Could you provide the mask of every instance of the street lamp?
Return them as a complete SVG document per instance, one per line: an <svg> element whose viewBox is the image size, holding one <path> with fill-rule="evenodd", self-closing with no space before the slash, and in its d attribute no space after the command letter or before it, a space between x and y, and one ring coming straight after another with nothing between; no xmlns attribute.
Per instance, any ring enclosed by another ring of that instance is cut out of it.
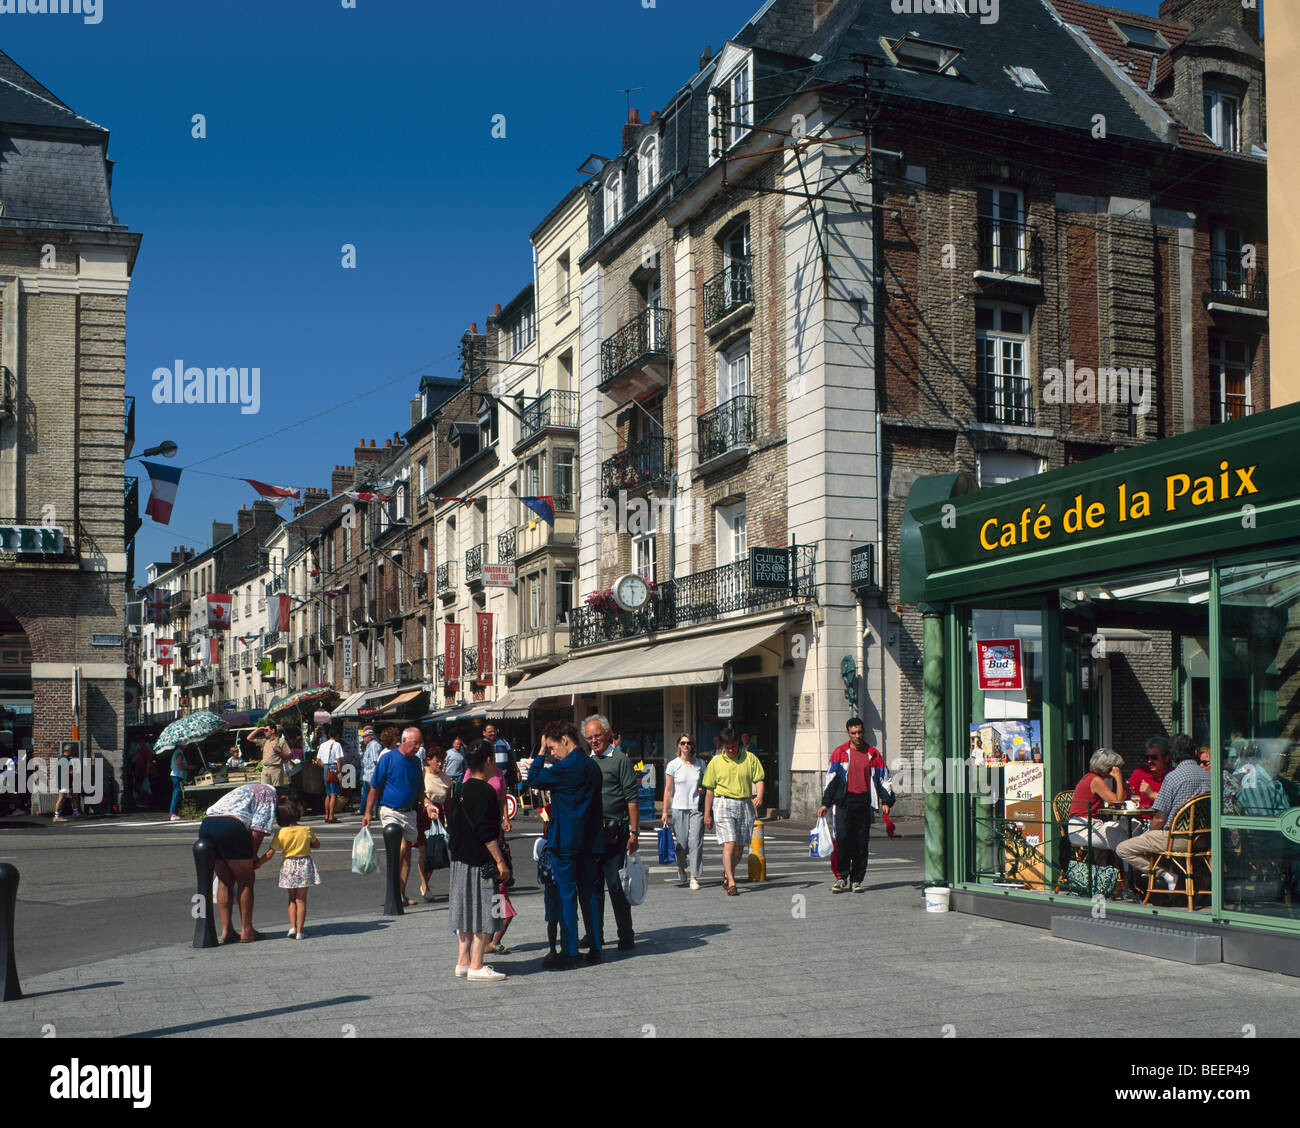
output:
<svg viewBox="0 0 1300 1128"><path fill-rule="evenodd" d="M178 445L174 442L170 440L166 440L159 444L143 451L141 455L136 457L145 457L160 456L168 458L174 458L178 451Z"/></svg>

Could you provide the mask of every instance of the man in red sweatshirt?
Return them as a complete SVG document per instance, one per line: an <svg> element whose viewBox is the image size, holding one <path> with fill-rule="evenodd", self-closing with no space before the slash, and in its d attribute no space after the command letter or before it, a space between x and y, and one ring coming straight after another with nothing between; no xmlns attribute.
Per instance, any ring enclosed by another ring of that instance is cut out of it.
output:
<svg viewBox="0 0 1300 1128"><path fill-rule="evenodd" d="M889 807L880 802L879 787L889 787L892 779L880 751L865 742L863 721L853 716L845 725L849 740L835 749L831 755L822 802L816 817L821 818L832 805L836 807L836 879L831 892L839 893L851 888L853 892L863 892L868 858L870 827L876 810L888 816Z"/></svg>

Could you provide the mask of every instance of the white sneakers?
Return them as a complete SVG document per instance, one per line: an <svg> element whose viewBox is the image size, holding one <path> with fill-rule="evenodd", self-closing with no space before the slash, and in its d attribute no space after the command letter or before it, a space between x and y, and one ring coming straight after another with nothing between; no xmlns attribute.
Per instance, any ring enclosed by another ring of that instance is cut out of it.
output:
<svg viewBox="0 0 1300 1128"><path fill-rule="evenodd" d="M459 978L465 978L469 970L468 965L458 965L455 966L454 975Z"/></svg>
<svg viewBox="0 0 1300 1128"><path fill-rule="evenodd" d="M482 968L475 970L468 970L466 974L466 978L471 981L483 981L488 982L505 980L506 975L497 971L485 964Z"/></svg>
<svg viewBox="0 0 1300 1128"><path fill-rule="evenodd" d="M181 817L179 815L173 814L170 817L170 821L180 821Z"/></svg>
<svg viewBox="0 0 1300 1128"><path fill-rule="evenodd" d="M287 938L294 939L297 935L296 931L291 927L286 934Z"/></svg>
<svg viewBox="0 0 1300 1128"><path fill-rule="evenodd" d="M697 891L701 888L699 881L695 877L691 877L689 883L690 890Z"/></svg>
<svg viewBox="0 0 1300 1128"><path fill-rule="evenodd" d="M1174 873L1167 870L1163 875L1163 879L1166 886L1171 891L1177 889L1177 879Z"/></svg>

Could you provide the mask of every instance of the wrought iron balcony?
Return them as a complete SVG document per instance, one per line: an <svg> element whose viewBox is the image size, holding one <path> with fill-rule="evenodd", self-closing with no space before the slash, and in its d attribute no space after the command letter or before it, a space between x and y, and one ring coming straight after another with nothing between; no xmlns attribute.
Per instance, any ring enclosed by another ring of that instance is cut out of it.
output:
<svg viewBox="0 0 1300 1128"><path fill-rule="evenodd" d="M519 662L519 645L518 636L513 635L500 639L500 667L503 672L517 667Z"/></svg>
<svg viewBox="0 0 1300 1128"><path fill-rule="evenodd" d="M124 397L124 454L129 456L133 448L135 433L135 397L129 395Z"/></svg>
<svg viewBox="0 0 1300 1128"><path fill-rule="evenodd" d="M978 375L977 404L978 417L980 422L1019 425L1031 425L1033 421L1033 400L1030 380L1025 377L1003 375L980 371Z"/></svg>
<svg viewBox="0 0 1300 1128"><path fill-rule="evenodd" d="M1247 268L1243 264L1241 251L1211 254L1210 289L1206 296L1207 301L1216 301L1251 307L1262 310L1268 307L1268 288L1264 269L1258 266Z"/></svg>
<svg viewBox="0 0 1300 1128"><path fill-rule="evenodd" d="M729 451L748 446L755 439L755 397L751 395L741 395L730 398L713 411L699 417L700 460L707 462Z"/></svg>
<svg viewBox="0 0 1300 1128"><path fill-rule="evenodd" d="M497 548L498 563L504 564L513 563L516 556L516 530L512 528L503 532L498 535Z"/></svg>
<svg viewBox="0 0 1300 1128"><path fill-rule="evenodd" d="M661 435L647 438L632 444L602 463L602 491L607 496L616 496L620 490L630 490L649 485L666 484L671 473L673 454L673 443L671 439Z"/></svg>
<svg viewBox="0 0 1300 1128"><path fill-rule="evenodd" d="M402 617L404 613L399 591L395 589L382 591L378 600L379 618L385 621Z"/></svg>
<svg viewBox="0 0 1300 1128"><path fill-rule="evenodd" d="M283 594L286 586L284 575L278 575L273 577L266 585L265 595L270 596L278 594Z"/></svg>
<svg viewBox="0 0 1300 1128"><path fill-rule="evenodd" d="M444 682L444 655L436 655L433 665L434 669L434 681L436 685L441 686Z"/></svg>
<svg viewBox="0 0 1300 1128"><path fill-rule="evenodd" d="M465 554L465 584L469 586L482 583L483 575L483 564L485 560L487 546L484 541L467 550Z"/></svg>
<svg viewBox="0 0 1300 1128"><path fill-rule="evenodd" d="M124 542L129 545L133 540L142 523L139 513L139 479L135 477L129 477L124 480Z"/></svg>
<svg viewBox="0 0 1300 1128"><path fill-rule="evenodd" d="M1041 279L1043 272L1043 243L1035 227L1022 223L981 215L977 220L977 258L979 270Z"/></svg>
<svg viewBox="0 0 1300 1128"><path fill-rule="evenodd" d="M334 623L330 622L321 623L319 634L322 645L330 645L334 640L336 628Z"/></svg>
<svg viewBox="0 0 1300 1128"><path fill-rule="evenodd" d="M640 368L649 361L667 362L671 354L671 316L668 310L656 307L651 307L644 310L636 317L603 341L601 345L601 389L606 389L622 375Z"/></svg>
<svg viewBox="0 0 1300 1128"><path fill-rule="evenodd" d="M462 652L461 677L463 682L468 682L472 684L476 684L478 664L477 666L478 651L476 647L463 647Z"/></svg>
<svg viewBox="0 0 1300 1128"><path fill-rule="evenodd" d="M444 598L456 596L456 575L454 563L449 561L437 566L435 576L435 584L437 595Z"/></svg>
<svg viewBox="0 0 1300 1128"><path fill-rule="evenodd" d="M271 633L271 631L264 635L259 647L259 654L267 655L270 651L287 647L287 637L285 632L281 631Z"/></svg>
<svg viewBox="0 0 1300 1128"><path fill-rule="evenodd" d="M816 599L815 576L815 546L799 546L791 550L794 554L790 586L781 588L759 588L749 585L749 560L739 561L658 585L645 608L633 613L618 610L599 610L588 607L575 609L569 612L570 648L574 649L716 619L729 614L764 610L790 602L810 602Z"/></svg>
<svg viewBox="0 0 1300 1128"><path fill-rule="evenodd" d="M703 292L705 323L706 327L712 326L753 300L752 280L751 276L752 258L746 257L731 259L722 270L704 283Z"/></svg>
<svg viewBox="0 0 1300 1128"><path fill-rule="evenodd" d="M520 437L518 445L524 444L546 429L553 428L577 430L579 399L577 392L554 389L546 392L536 401L524 407L521 413Z"/></svg>

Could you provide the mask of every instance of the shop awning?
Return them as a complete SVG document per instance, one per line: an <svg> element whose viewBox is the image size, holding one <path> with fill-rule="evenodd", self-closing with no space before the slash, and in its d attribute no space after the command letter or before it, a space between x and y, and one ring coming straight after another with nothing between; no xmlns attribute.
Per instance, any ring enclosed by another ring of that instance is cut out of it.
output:
<svg viewBox="0 0 1300 1128"><path fill-rule="evenodd" d="M404 711L404 707L420 697L426 691L418 688L401 692L394 698L375 711L377 716L392 716Z"/></svg>
<svg viewBox="0 0 1300 1128"><path fill-rule="evenodd" d="M544 698L574 694L605 692L628 692L670 687L717 684L724 680L726 663L781 632L784 623L659 643L619 652L572 659L515 687L511 694L511 703L523 706Z"/></svg>
<svg viewBox="0 0 1300 1128"><path fill-rule="evenodd" d="M368 691L360 691L348 697L339 704L330 714L334 717L358 716L358 711L365 703L369 695Z"/></svg>
<svg viewBox="0 0 1300 1128"><path fill-rule="evenodd" d="M1154 647L1153 636L1143 631L1135 629L1110 627L1099 627L1096 632L1104 641L1105 653L1115 653L1130 656L1139 656L1153 653Z"/></svg>
<svg viewBox="0 0 1300 1128"><path fill-rule="evenodd" d="M485 717L489 719L522 719L528 716L532 699L520 700L513 691L486 703Z"/></svg>

